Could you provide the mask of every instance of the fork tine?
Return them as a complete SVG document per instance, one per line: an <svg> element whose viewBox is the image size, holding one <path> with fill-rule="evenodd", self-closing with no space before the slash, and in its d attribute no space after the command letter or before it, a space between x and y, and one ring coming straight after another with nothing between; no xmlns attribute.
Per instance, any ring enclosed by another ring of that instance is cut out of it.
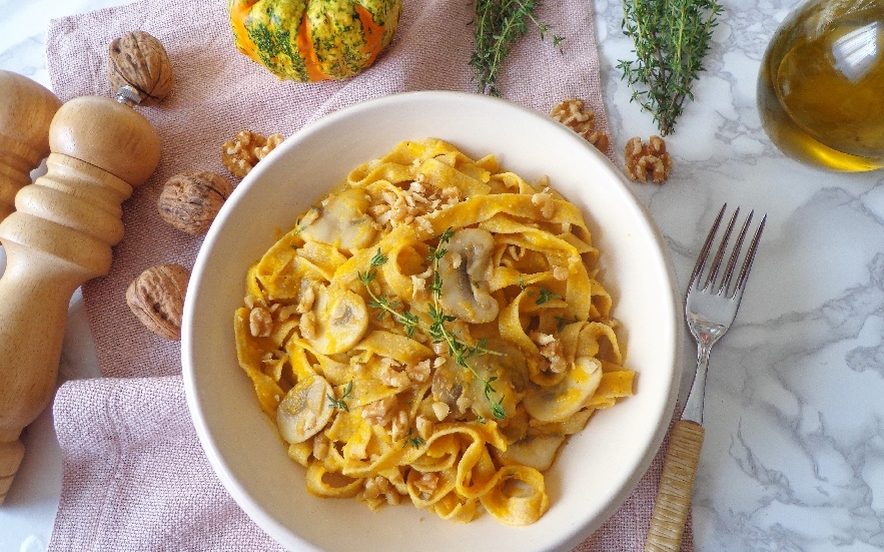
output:
<svg viewBox="0 0 884 552"><path fill-rule="evenodd" d="M754 259L759 241L765 225L767 215L765 214L762 218L751 243L739 275L737 282L736 291L741 293L745 287Z"/></svg>
<svg viewBox="0 0 884 552"><path fill-rule="evenodd" d="M690 279L689 287L693 287L698 280L705 267L712 244L728 204L725 203L718 214L709 232L699 255Z"/></svg>
<svg viewBox="0 0 884 552"><path fill-rule="evenodd" d="M727 295L730 285L740 253L742 249L743 243L754 214L754 210L750 212L740 231L736 242L733 247L724 278L718 291L719 294ZM737 292L735 288L734 293Z"/></svg>
<svg viewBox="0 0 884 552"><path fill-rule="evenodd" d="M733 214L723 235L717 251L707 279L703 287L704 290L713 285L717 278L726 249L738 215L740 210L738 207ZM724 292L723 281L721 286L715 291L720 294Z"/></svg>

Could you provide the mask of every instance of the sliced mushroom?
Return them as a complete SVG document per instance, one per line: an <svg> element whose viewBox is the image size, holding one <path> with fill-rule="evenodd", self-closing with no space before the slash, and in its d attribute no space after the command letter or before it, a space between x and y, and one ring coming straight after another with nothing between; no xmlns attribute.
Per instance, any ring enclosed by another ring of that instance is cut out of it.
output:
<svg viewBox="0 0 884 552"><path fill-rule="evenodd" d="M551 466L559 449L566 439L566 435L552 434L540 434L538 435L528 435L522 439L509 445L505 451L495 451L497 457L503 465L525 465L541 471L547 471Z"/></svg>
<svg viewBox="0 0 884 552"><path fill-rule="evenodd" d="M370 202L364 191L356 188L352 188L330 196L327 202L319 208L314 208L319 216L300 233L305 239L317 241L333 245L342 250L352 253L357 250L370 246L376 237L376 230L373 219L366 213Z"/></svg>
<svg viewBox="0 0 884 552"><path fill-rule="evenodd" d="M287 393L280 403L277 412L277 423L280 434L285 441L292 444L300 443L314 436L327 425L333 413L333 408L329 406L328 395L333 396L333 390L329 382L319 375L313 375L302 379Z"/></svg>
<svg viewBox="0 0 884 552"><path fill-rule="evenodd" d="M312 336L305 338L322 354L337 354L349 350L361 340L367 329L369 320L368 310L364 300L360 295L346 288L319 286L316 290L312 313L315 319L315 325Z"/></svg>
<svg viewBox="0 0 884 552"><path fill-rule="evenodd" d="M441 303L446 312L468 323L484 323L492 321L498 316L499 305L489 292L488 281L491 277L491 256L494 243L492 233L478 228L464 228L453 233L446 247L448 251L440 263L439 271L442 281Z"/></svg>
<svg viewBox="0 0 884 552"><path fill-rule="evenodd" d="M458 399L462 396L464 389L464 385L462 369L449 359L448 361L435 369L432 380L431 391L433 396L436 401L446 404L452 412L456 412Z"/></svg>
<svg viewBox="0 0 884 552"><path fill-rule="evenodd" d="M431 390L435 400L447 404L453 413L468 410L487 419L492 419L491 401L500 401L508 418L514 414L527 380L524 358L515 346L501 340L491 340L486 345L490 352L474 354L467 359L467 363L482 379L476 377L469 368L459 365L450 358L443 364L435 369ZM489 381L494 391L486 397L485 388L485 381ZM497 420L496 422L505 424L506 420Z"/></svg>
<svg viewBox="0 0 884 552"><path fill-rule="evenodd" d="M564 378L556 384L548 387L530 386L522 402L528 412L534 419L544 422L558 422L563 421L578 412L595 392L599 385L602 375L601 363L597 359L585 356L577 357L573 366Z"/></svg>

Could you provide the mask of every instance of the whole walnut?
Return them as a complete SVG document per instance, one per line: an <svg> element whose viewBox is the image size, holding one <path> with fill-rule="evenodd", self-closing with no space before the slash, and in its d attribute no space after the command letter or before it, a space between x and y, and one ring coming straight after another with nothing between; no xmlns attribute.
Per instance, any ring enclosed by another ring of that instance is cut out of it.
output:
<svg viewBox="0 0 884 552"><path fill-rule="evenodd" d="M148 106L157 104L170 93L174 83L172 67L165 49L158 39L144 31L136 30L112 41L109 47L108 80L115 94L123 87L131 87L138 96L139 105Z"/></svg>
<svg viewBox="0 0 884 552"><path fill-rule="evenodd" d="M647 144L639 137L633 137L626 144L624 152L625 166L625 172L634 182L645 182L650 178L654 183L661 184L668 180L672 167L672 159L666 148L665 140L659 136L651 136Z"/></svg>
<svg viewBox="0 0 884 552"><path fill-rule="evenodd" d="M215 173L207 171L198 171L194 172L184 172L174 176L166 181L157 203L159 213L163 220L182 231L192 235L204 235L226 200L232 192L233 186L229 180Z"/></svg>
<svg viewBox="0 0 884 552"><path fill-rule="evenodd" d="M168 340L179 340L182 320L185 296L190 276L190 272L181 265L170 263L151 267L142 272L128 287L126 293L127 303L131 310L147 329Z"/></svg>

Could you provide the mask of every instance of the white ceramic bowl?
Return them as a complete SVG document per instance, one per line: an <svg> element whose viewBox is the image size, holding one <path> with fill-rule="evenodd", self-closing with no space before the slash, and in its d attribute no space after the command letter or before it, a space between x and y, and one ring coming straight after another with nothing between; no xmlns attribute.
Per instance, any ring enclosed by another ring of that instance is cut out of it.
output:
<svg viewBox="0 0 884 552"><path fill-rule="evenodd" d="M205 239L194 268L187 294L182 335L182 361L188 404L203 448L223 484L243 510L267 533L289 549L364 552L502 550L510 552L571 549L607 520L629 495L650 464L662 440L673 409L680 375L679 350L681 328L670 268L659 233L612 163L575 133L543 115L508 102L479 95L447 92L412 92L368 101L340 110L301 130L272 152L240 184L225 205ZM405 503L374 512L353 499L318 499L306 493L304 470L288 458L270 421L260 411L251 383L237 364L233 332L233 311L242 304L246 270L277 240L278 232L294 227L296 217L359 164L386 153L402 140L436 137L450 142L476 158L493 152L505 168L531 180L547 174L553 187L582 209L601 255L602 280L615 298L615 316L622 321L628 366L638 372L636 395L593 417L585 430L573 436L545 477L552 507L532 526L514 528L501 525L487 514L469 524L445 521Z"/></svg>

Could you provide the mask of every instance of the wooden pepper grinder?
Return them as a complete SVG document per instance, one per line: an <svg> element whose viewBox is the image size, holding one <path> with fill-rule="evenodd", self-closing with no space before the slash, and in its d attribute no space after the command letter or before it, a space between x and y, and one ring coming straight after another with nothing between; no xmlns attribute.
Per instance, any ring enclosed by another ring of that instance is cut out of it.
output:
<svg viewBox="0 0 884 552"><path fill-rule="evenodd" d="M50 122L61 104L60 100L50 91L38 83L22 75L4 70L0 70L0 222L14 210L14 198L19 189L31 182L31 173L49 153L48 137Z"/></svg>
<svg viewBox="0 0 884 552"><path fill-rule="evenodd" d="M16 211L0 222L0 239L6 251L8 267L0 280L0 388L0 504L7 493L24 453L19 434L48 404L54 391L70 299L75 290L88 280L108 273L112 259L112 247L123 238L121 203L154 172L160 158L160 140L148 120L128 105L103 97L87 96L74 99L62 105L51 122L49 133L50 154L47 160L47 173L19 191L15 198Z"/></svg>

